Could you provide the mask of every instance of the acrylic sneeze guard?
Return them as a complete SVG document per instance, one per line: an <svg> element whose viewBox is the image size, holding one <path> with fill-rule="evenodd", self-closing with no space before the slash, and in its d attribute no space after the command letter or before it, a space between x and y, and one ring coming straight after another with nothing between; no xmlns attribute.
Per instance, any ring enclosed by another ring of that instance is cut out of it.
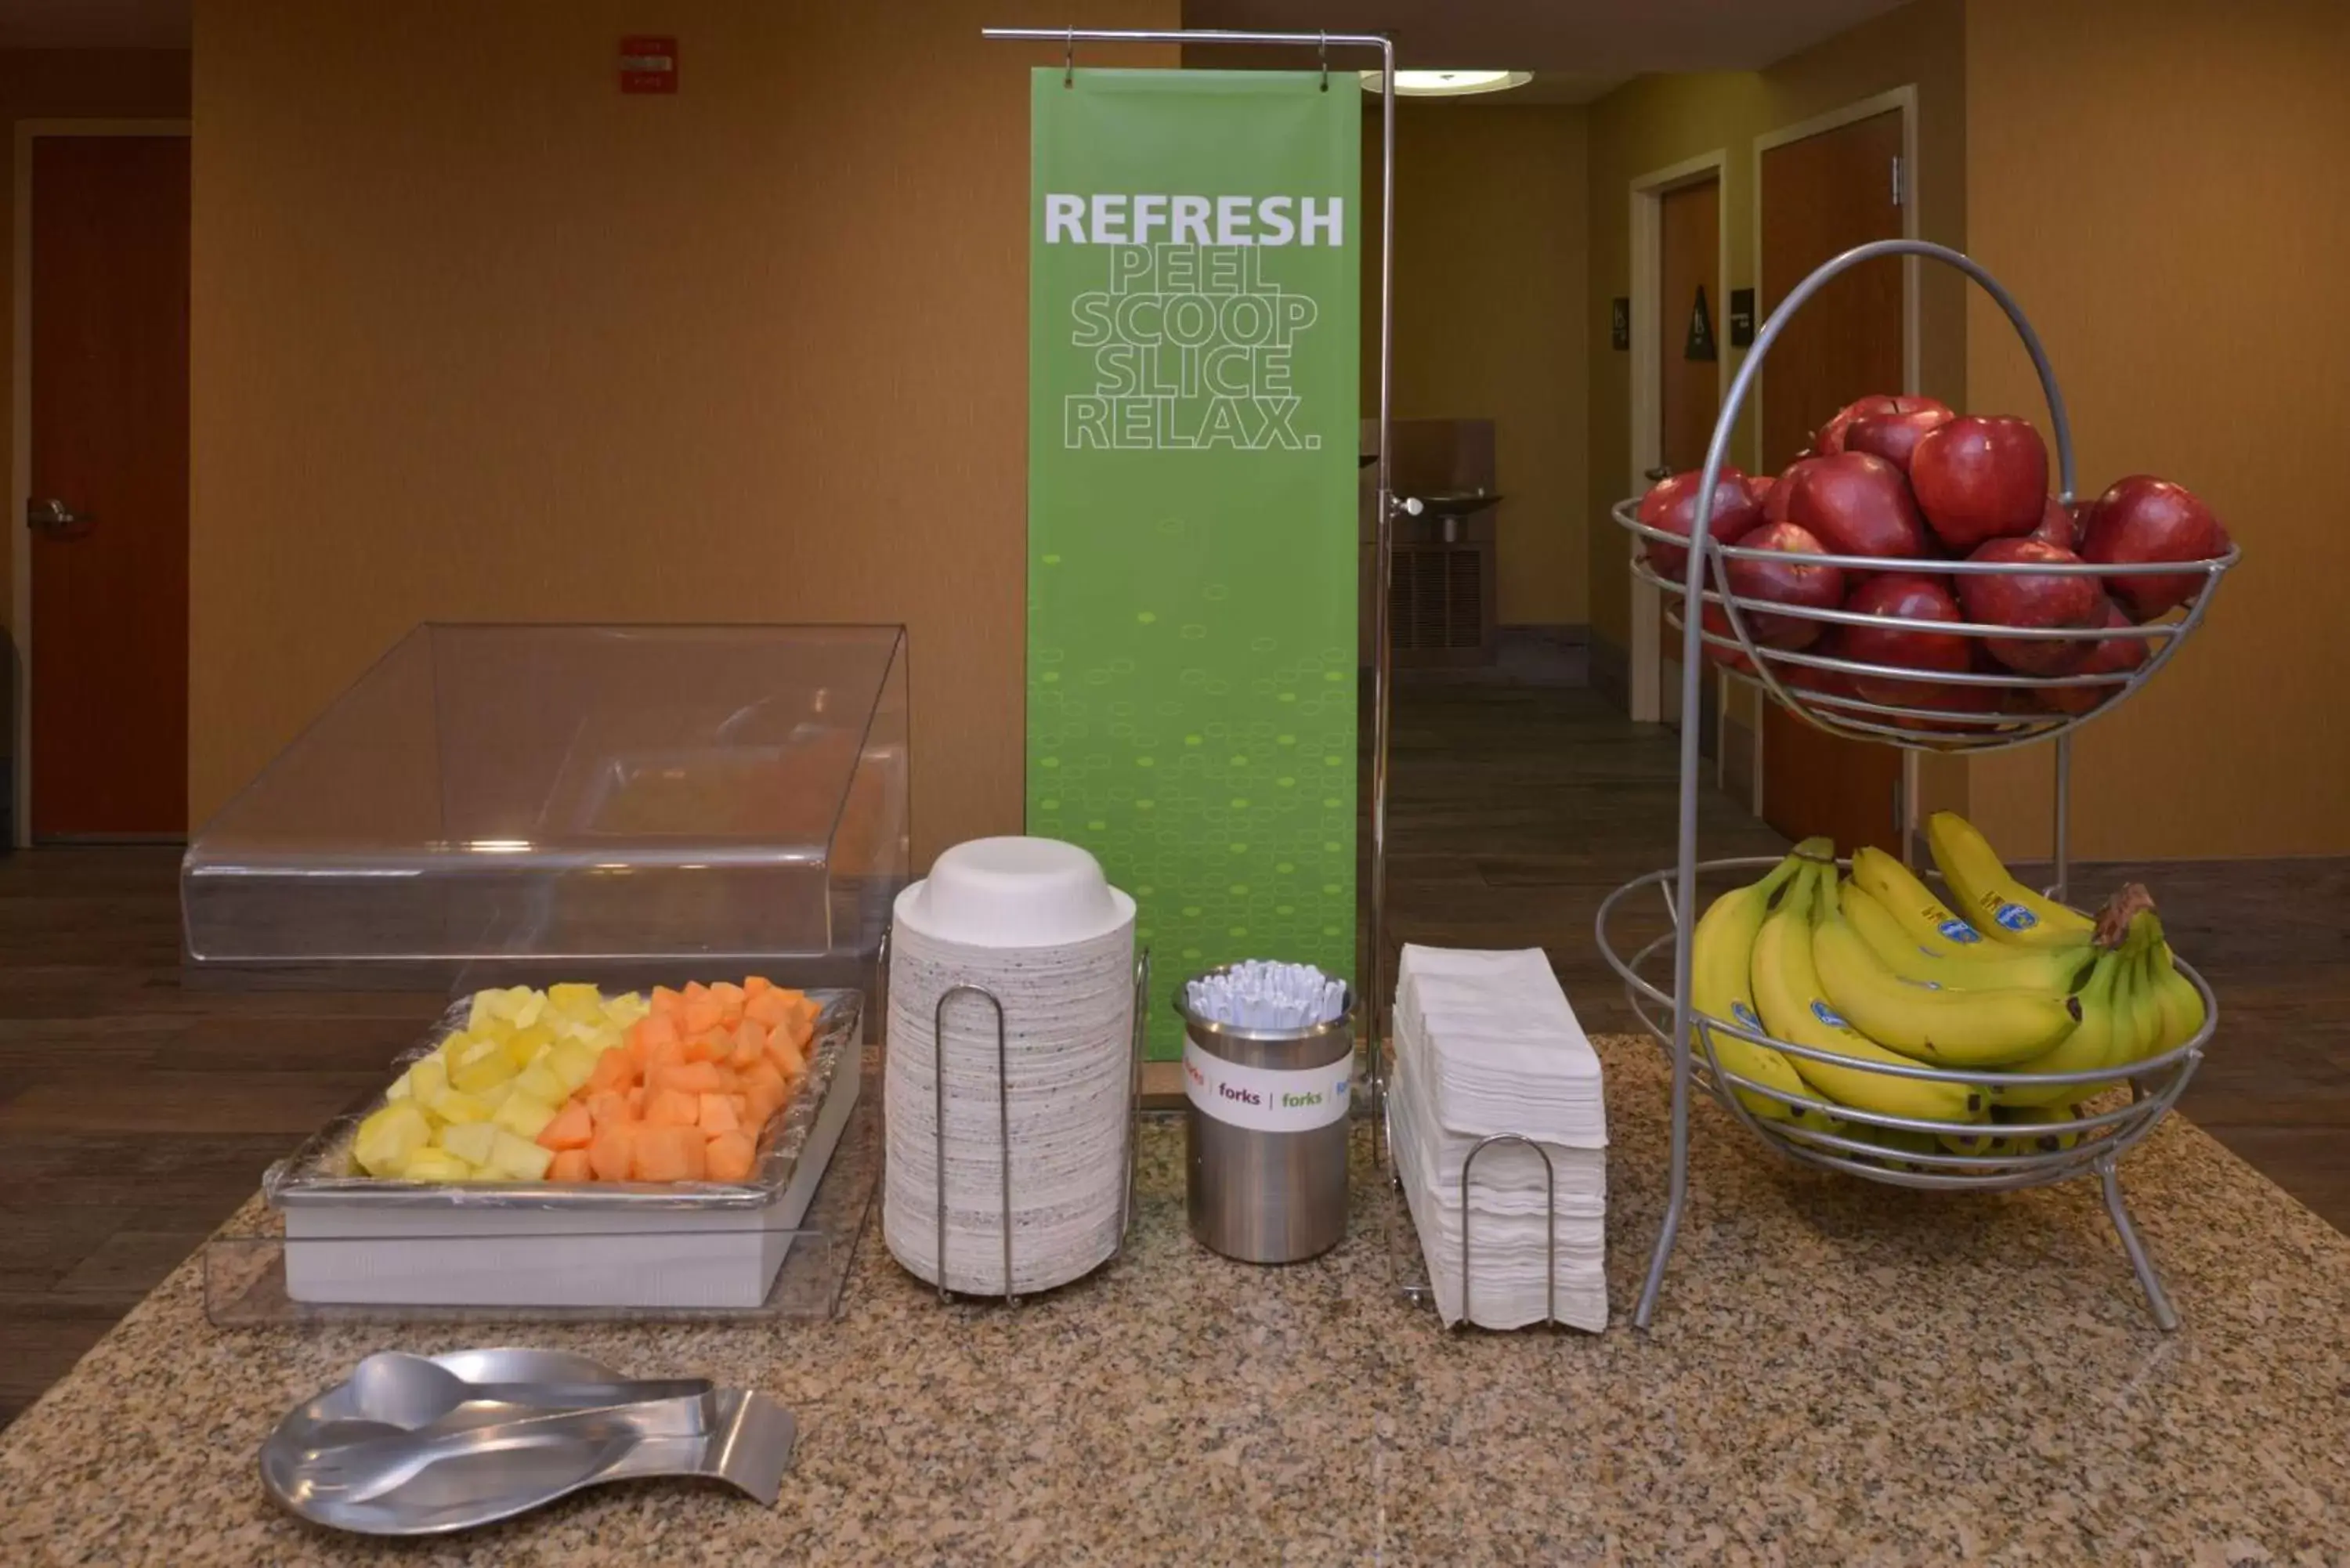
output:
<svg viewBox="0 0 2350 1568"><path fill-rule="evenodd" d="M203 828L186 853L181 876L186 959L194 974L456 989L577 979L613 988L763 973L783 984L876 990L883 929L909 870L907 655L901 627L424 625L406 635Z"/></svg>

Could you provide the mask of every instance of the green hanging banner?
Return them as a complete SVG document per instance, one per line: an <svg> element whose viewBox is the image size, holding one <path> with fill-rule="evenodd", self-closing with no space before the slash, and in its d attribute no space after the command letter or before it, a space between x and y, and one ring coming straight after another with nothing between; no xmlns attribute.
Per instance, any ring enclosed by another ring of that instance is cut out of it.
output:
<svg viewBox="0 0 2350 1568"><path fill-rule="evenodd" d="M1358 340L1364 214L1359 199L1361 95L1350 74L1045 69L1034 73L1026 815L1029 831L1085 845L1139 901L1141 939L1154 950L1151 1055L1180 1056L1181 1030L1168 1000L1184 976L1244 956L1310 962L1351 979L1356 957Z"/></svg>

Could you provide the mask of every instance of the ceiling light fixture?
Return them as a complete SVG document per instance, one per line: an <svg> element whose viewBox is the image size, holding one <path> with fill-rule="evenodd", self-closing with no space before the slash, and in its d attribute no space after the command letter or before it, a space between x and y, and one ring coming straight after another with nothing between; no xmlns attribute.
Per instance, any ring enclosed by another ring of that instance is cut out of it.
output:
<svg viewBox="0 0 2350 1568"><path fill-rule="evenodd" d="M1533 80L1531 71L1483 69L1399 69L1396 73L1396 91L1399 97L1451 97L1498 92L1520 87ZM1381 91L1382 72L1373 69L1360 72L1364 90L1376 94Z"/></svg>

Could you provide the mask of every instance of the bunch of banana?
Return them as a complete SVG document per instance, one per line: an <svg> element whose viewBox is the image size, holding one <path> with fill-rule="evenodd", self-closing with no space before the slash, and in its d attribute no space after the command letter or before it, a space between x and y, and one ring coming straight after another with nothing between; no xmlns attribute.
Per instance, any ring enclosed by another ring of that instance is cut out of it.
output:
<svg viewBox="0 0 2350 1568"><path fill-rule="evenodd" d="M1800 867L1789 890L1764 919L1752 946L1752 980L1754 1002L1770 1035L1841 1061L1793 1057L1790 1063L1803 1080L1825 1096L1857 1109L1909 1119L1956 1122L1978 1120L1988 1107L1984 1092L1963 1084L1893 1075L1876 1069L1887 1065L1911 1066L1911 1058L1887 1048L1849 1023L1828 999L1815 962L1815 934L1824 912L1835 911L1835 872L1832 865Z"/></svg>
<svg viewBox="0 0 2350 1568"><path fill-rule="evenodd" d="M2003 943L2033 948L2080 948L2089 943L2098 929L2092 919L2033 891L2012 876L1981 832L1953 812L1935 812L1929 819L1927 834L1929 851L1945 881L1960 898L1967 920L1980 933Z"/></svg>
<svg viewBox="0 0 2350 1568"><path fill-rule="evenodd" d="M2059 1045L2081 1021L2080 1005L2053 970L2036 985L2013 984L1964 990L1899 973L1861 933L1829 894L1814 934L1814 954L1821 986L1832 1006L1866 1036L1922 1064L1955 1068L2007 1067L2042 1056ZM1965 966L1972 960L1939 960L1944 966Z"/></svg>
<svg viewBox="0 0 2350 1568"><path fill-rule="evenodd" d="M1751 961L1756 937L1773 901L1813 858L1832 856L1834 845L1825 838L1803 843L1759 882L1723 894L1710 905L1695 929L1691 959L1691 1002L1697 1012L1759 1033L1766 1032L1753 1004L1750 982ZM1708 1031L1715 1058L1729 1075L1783 1093L1814 1096L1782 1053L1719 1031ZM1797 1108L1752 1090L1735 1089L1741 1102L1756 1116L1833 1131L1838 1124L1821 1112ZM1691 1051L1701 1050L1693 1036Z"/></svg>

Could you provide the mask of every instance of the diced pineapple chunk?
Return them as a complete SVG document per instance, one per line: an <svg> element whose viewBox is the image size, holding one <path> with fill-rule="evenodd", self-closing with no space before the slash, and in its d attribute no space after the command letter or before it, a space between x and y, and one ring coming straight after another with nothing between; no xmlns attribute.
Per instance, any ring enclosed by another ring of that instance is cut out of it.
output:
<svg viewBox="0 0 2350 1568"><path fill-rule="evenodd" d="M544 994L528 986L515 986L506 992L509 1003L504 1014L511 1018L517 1029L528 1028L538 1022L546 1010L546 999Z"/></svg>
<svg viewBox="0 0 2350 1568"><path fill-rule="evenodd" d="M488 1122L445 1125L435 1137L436 1147L473 1166L482 1166L490 1163L501 1130Z"/></svg>
<svg viewBox="0 0 2350 1568"><path fill-rule="evenodd" d="M386 1105L362 1121L354 1137L353 1156L363 1170L375 1177L400 1177L417 1153L428 1147L433 1132L428 1116L411 1101Z"/></svg>
<svg viewBox="0 0 2350 1568"><path fill-rule="evenodd" d="M446 1122L460 1123L486 1121L492 1114L492 1108L480 1098L451 1086L429 1102L429 1107L434 1116Z"/></svg>
<svg viewBox="0 0 2350 1568"><path fill-rule="evenodd" d="M567 1095L577 1091L587 1084L603 1053L600 1048L582 1043L567 1043L555 1048L545 1064L562 1084Z"/></svg>
<svg viewBox="0 0 2350 1568"><path fill-rule="evenodd" d="M564 1096L559 1095L551 1100L525 1093L518 1086L496 1109L494 1119L496 1125L525 1139L535 1138L557 1114L557 1101Z"/></svg>
<svg viewBox="0 0 2350 1568"><path fill-rule="evenodd" d="M475 1097L494 1111L514 1092L515 1079L510 1076L480 1092Z"/></svg>
<svg viewBox="0 0 2350 1568"><path fill-rule="evenodd" d="M548 1001L556 1012L573 1021L594 1022L601 1016L603 1005L599 989L592 983L558 983L549 987L546 993Z"/></svg>
<svg viewBox="0 0 2350 1568"><path fill-rule="evenodd" d="M550 1026L537 1024L517 1030L505 1040L504 1047L515 1067L518 1070L530 1064L539 1052L554 1043L555 1033Z"/></svg>
<svg viewBox="0 0 2350 1568"><path fill-rule="evenodd" d="M439 1056L428 1056L415 1062L404 1076L411 1097L418 1104L427 1108L449 1087L448 1063Z"/></svg>
<svg viewBox="0 0 2350 1568"><path fill-rule="evenodd" d="M409 1075L404 1072L386 1091L386 1098L388 1102L394 1102L409 1098L411 1092Z"/></svg>
<svg viewBox="0 0 2350 1568"><path fill-rule="evenodd" d="M466 1028L470 1031L479 1032L489 1020L495 1016L498 1003L503 995L502 992L486 990L475 992L471 1000Z"/></svg>
<svg viewBox="0 0 2350 1568"><path fill-rule="evenodd" d="M604 1009L606 1017L621 1030L650 1012L650 1002L639 993L632 992L607 1000Z"/></svg>
<svg viewBox="0 0 2350 1568"><path fill-rule="evenodd" d="M481 1095L494 1085L514 1076L518 1069L506 1050L495 1042L484 1041L473 1046L450 1075L450 1082L454 1087L474 1095Z"/></svg>
<svg viewBox="0 0 2350 1568"><path fill-rule="evenodd" d="M405 1179L413 1181L440 1182L465 1181L476 1179L476 1167L443 1149L427 1147L418 1151L411 1159L404 1173Z"/></svg>
<svg viewBox="0 0 2350 1568"><path fill-rule="evenodd" d="M552 1162L553 1152L515 1133L500 1129L496 1132L494 1154L484 1168L518 1180L534 1181L544 1179Z"/></svg>
<svg viewBox="0 0 2350 1568"><path fill-rule="evenodd" d="M552 1105L558 1105L567 1097L572 1089L548 1063L542 1061L525 1069L515 1078L515 1092L542 1099Z"/></svg>

